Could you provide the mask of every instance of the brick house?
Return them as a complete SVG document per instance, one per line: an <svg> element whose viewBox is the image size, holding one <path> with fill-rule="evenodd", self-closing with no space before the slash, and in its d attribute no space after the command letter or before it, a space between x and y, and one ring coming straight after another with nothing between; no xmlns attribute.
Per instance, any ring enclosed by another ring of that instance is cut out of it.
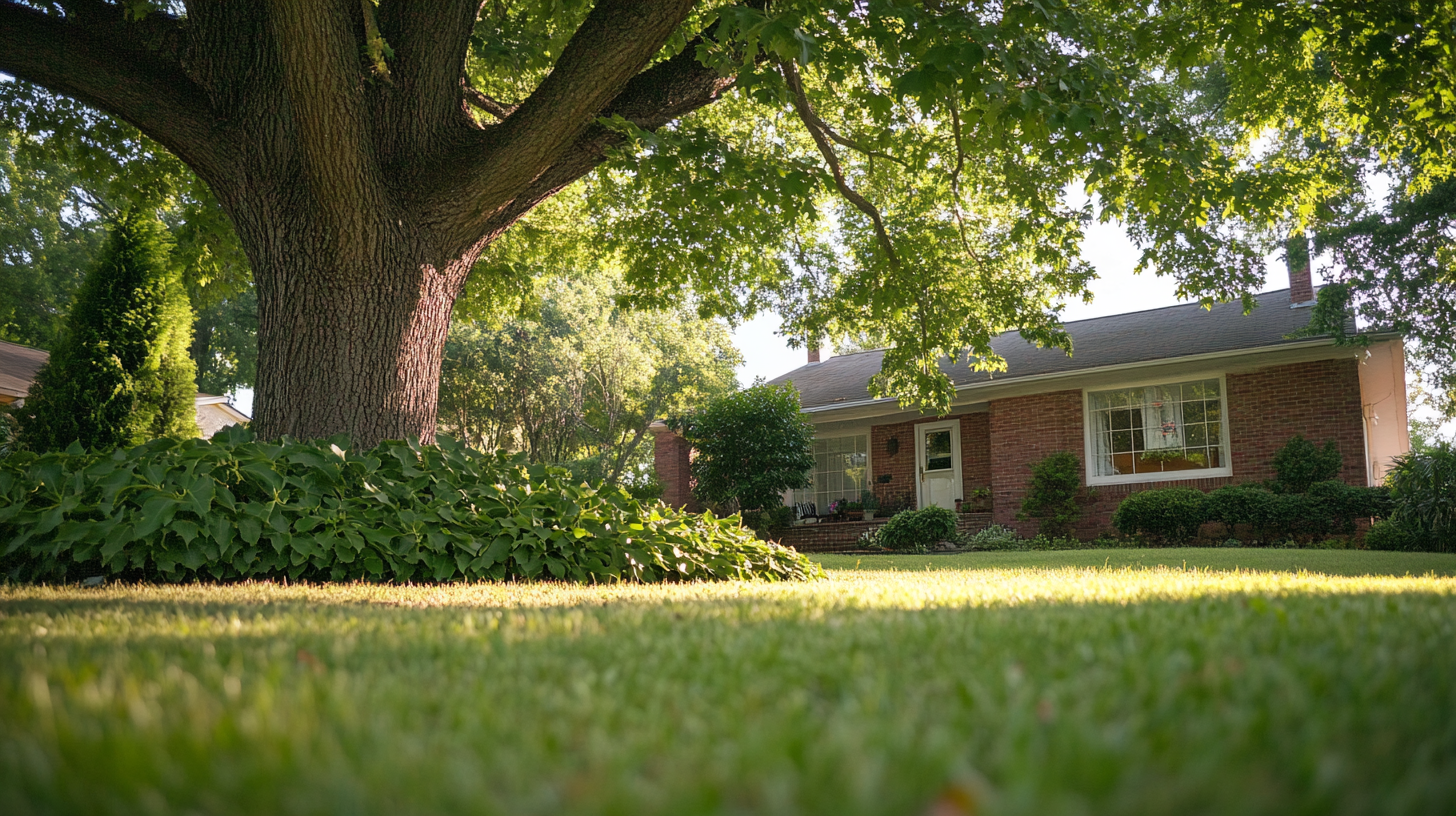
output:
<svg viewBox="0 0 1456 816"><path fill-rule="evenodd" d="M935 417L901 409L895 400L871 398L866 385L881 366L882 350L818 360L811 350L808 364L770 382L792 382L801 394L803 412L816 427L814 486L787 499L824 506L871 489L882 502L955 507L958 499L985 513L973 522L1002 524L1030 534L1036 525L1016 521L1033 463L1056 451L1073 451L1082 463L1084 485L1094 489L1078 531L1089 538L1108 528L1112 512L1131 491L1178 485L1204 489L1271 478L1272 454L1297 433L1320 444L1333 439L1343 455L1345 482L1362 485L1380 483L1392 458L1409 450L1403 348L1398 335L1377 336L1370 347L1339 346L1329 337L1290 338L1308 322L1314 294L1306 276L1294 288L1261 294L1251 315L1234 302L1206 310L1191 304L1067 323L1075 354L1032 346L1014 332L1001 335L991 345L1008 363L1008 371L992 374L941 363L957 390L949 413ZM670 505L690 504L687 445L660 423L655 426L657 471ZM796 530L788 538L821 550L857 533L847 525L823 525L823 531Z"/></svg>

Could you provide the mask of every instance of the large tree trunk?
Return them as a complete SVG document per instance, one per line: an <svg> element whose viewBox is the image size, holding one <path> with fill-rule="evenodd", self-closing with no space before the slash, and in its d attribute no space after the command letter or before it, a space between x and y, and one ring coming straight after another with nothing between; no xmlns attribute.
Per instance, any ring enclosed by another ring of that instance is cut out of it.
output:
<svg viewBox="0 0 1456 816"><path fill-rule="evenodd" d="M436 421L440 367L451 311L475 254L446 263L440 270L426 260L428 254L409 239L382 242L379 253L358 264L344 264L334 252L317 244L287 253L270 252L254 262L259 298L259 354L254 426L261 437L271 438L286 434L298 438L320 438L344 430L363 446L385 439L411 437L432 440Z"/></svg>
<svg viewBox="0 0 1456 816"><path fill-rule="evenodd" d="M468 87L464 64L480 0L254 0L250 2L188 2L185 21L159 9L133 15L124 4L67 3L65 16L47 14L13 0L0 0L0 69L93 105L130 122L180 156L211 186L234 223L253 267L259 302L259 352L254 427L260 437L318 438L345 432L360 446L409 435L429 439L435 427L441 359L453 304L478 253L530 209L597 166L620 135L596 122L618 116L649 130L715 100L732 82L697 62L694 42L667 60L652 61L695 6L695 0L598 0L537 88L517 104L505 107ZM493 113L495 121L481 122L470 113L465 99Z"/></svg>

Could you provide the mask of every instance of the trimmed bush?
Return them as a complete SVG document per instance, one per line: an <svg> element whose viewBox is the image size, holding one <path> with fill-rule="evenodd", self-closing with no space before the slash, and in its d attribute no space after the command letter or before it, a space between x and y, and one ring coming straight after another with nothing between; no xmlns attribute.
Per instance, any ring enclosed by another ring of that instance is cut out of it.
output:
<svg viewBox="0 0 1456 816"><path fill-rule="evenodd" d="M1375 523L1367 533L1364 541L1366 548L1371 550L1394 551L1416 551L1422 549L1420 537L1409 530L1406 526L1387 520L1382 520Z"/></svg>
<svg viewBox="0 0 1456 816"><path fill-rule="evenodd" d="M908 510L897 514L878 530L876 538L878 545L895 551L923 551L940 541L953 539L957 532L956 517L953 511L940 507L933 506L917 510Z"/></svg>
<svg viewBox="0 0 1456 816"><path fill-rule="evenodd" d="M528 464L524 457L480 453L442 435L434 447L394 440L362 453L346 449L347 441L257 443L246 429L232 428L210 441L162 439L109 454L84 453L78 445L61 454L16 453L0 460L0 569L16 581L65 581L102 573L130 579L182 581L286 578L325 581L446 581L479 579L550 578L583 582L762 578L803 579L822 576L822 569L794 550L759 541L735 519L685 513L635 500L624 491L595 488L572 480L566 469Z"/></svg>
<svg viewBox="0 0 1456 816"><path fill-rule="evenodd" d="M1207 494L1206 520L1223 522L1232 531L1237 524L1249 527L1255 540L1268 543L1298 538L1312 539L1336 533L1354 533L1356 519L1386 516L1391 508L1389 492L1383 488L1355 487L1335 480L1310 484L1307 493L1278 493L1257 485L1228 485Z"/></svg>
<svg viewBox="0 0 1456 816"><path fill-rule="evenodd" d="M1052 538L1070 536L1082 509L1076 500L1081 488L1081 461L1072 453L1065 450L1051 454L1032 466L1032 477L1018 517L1023 520L1039 519L1039 533Z"/></svg>
<svg viewBox="0 0 1456 816"><path fill-rule="evenodd" d="M1112 518L1112 524L1123 535L1144 537L1165 544L1184 542L1195 537L1205 518L1206 497L1203 492L1192 488L1175 487L1137 492L1130 495L1120 503Z"/></svg>
<svg viewBox="0 0 1456 816"><path fill-rule="evenodd" d="M1353 486L1339 481L1332 480L1317 483L1309 487L1307 494L1315 502L1323 528L1321 534L1337 533L1350 534L1356 532L1356 520L1364 518L1384 518L1390 515L1393 508L1389 488Z"/></svg>
<svg viewBox="0 0 1456 816"><path fill-rule="evenodd" d="M781 505L771 510L755 511L743 511L741 515L743 525L753 531L759 537L766 540L773 538L792 526L794 516L791 508Z"/></svg>
<svg viewBox="0 0 1456 816"><path fill-rule="evenodd" d="M1330 439L1320 448L1300 435L1295 435L1273 456L1272 465L1276 475L1272 485L1278 492L1303 493L1316 483L1338 479L1343 464L1341 455L1334 441Z"/></svg>

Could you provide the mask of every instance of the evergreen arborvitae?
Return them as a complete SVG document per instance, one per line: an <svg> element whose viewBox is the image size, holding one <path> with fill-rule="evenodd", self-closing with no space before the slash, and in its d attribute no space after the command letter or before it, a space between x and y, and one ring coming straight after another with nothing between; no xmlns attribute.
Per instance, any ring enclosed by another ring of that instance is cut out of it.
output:
<svg viewBox="0 0 1456 816"><path fill-rule="evenodd" d="M67 332L37 376L21 412L21 444L35 451L60 450L75 442L88 449L106 450L141 443L160 436L183 438L198 436L195 415L195 364L189 355L193 317L179 273L169 262L166 233L155 217L130 211L116 218L101 254L77 294L67 320Z"/></svg>

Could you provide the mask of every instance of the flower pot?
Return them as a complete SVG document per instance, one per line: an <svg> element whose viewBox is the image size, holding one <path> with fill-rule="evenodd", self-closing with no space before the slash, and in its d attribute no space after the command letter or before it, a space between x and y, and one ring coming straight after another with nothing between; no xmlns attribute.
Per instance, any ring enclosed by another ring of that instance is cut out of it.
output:
<svg viewBox="0 0 1456 816"><path fill-rule="evenodd" d="M851 521L857 521L863 519L865 514L864 511L848 511L846 514L847 519Z"/></svg>
<svg viewBox="0 0 1456 816"><path fill-rule="evenodd" d="M876 514L876 510L864 510L864 520L869 521L874 520Z"/></svg>

